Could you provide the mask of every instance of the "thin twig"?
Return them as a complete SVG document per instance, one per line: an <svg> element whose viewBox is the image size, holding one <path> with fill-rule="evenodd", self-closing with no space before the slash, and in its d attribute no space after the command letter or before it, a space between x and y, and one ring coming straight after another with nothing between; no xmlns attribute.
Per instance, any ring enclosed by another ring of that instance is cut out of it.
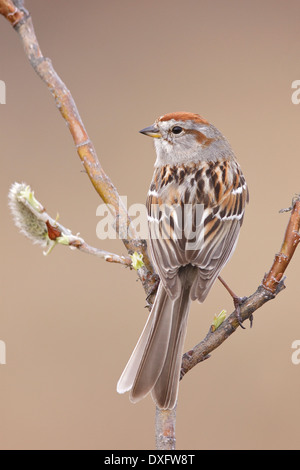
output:
<svg viewBox="0 0 300 470"><path fill-rule="evenodd" d="M122 256L93 247L86 243L82 237L78 234L74 235L70 230L58 222L58 215L55 219L48 214L44 206L36 198L32 189L24 183L14 183L11 187L9 193L9 204L15 224L21 231L26 236L36 243L48 248L44 254L47 254L58 244L72 248L105 259L107 262L116 263L131 267L135 267L132 257Z"/></svg>
<svg viewBox="0 0 300 470"><path fill-rule="evenodd" d="M76 248L81 252L93 255L103 259L108 262L112 263L116 263L129 267L133 266L132 265L132 261L130 257L126 256L119 255L96 248L89 245L85 242L79 241L81 242L76 242L70 243L70 246L74 246Z"/></svg>
<svg viewBox="0 0 300 470"><path fill-rule="evenodd" d="M161 410L156 407L155 425L156 443L156 450L175 450L176 444L175 432L176 414L176 407L171 410Z"/></svg>
<svg viewBox="0 0 300 470"><path fill-rule="evenodd" d="M10 0L1 0L0 5L0 14L2 15L14 26L19 23L23 19L25 15L23 11L22 11Z"/></svg>
<svg viewBox="0 0 300 470"><path fill-rule="evenodd" d="M276 255L273 263L269 271L264 277L262 284L257 288L256 292L246 298L240 307L240 312L242 321L251 318L254 312L270 300L275 298L279 292L285 289L283 276L288 265L292 258L300 240L299 227L300 229L300 197L294 200L292 212L288 223L280 253ZM224 342L238 328L239 324L235 311L213 332L211 328L205 338L192 349L183 355L181 374L181 378L197 364L207 358L210 353Z"/></svg>
<svg viewBox="0 0 300 470"><path fill-rule="evenodd" d="M287 267L291 260L300 241L300 235L299 231L300 221L300 197L298 194L293 200L291 214L282 246L280 252L276 254L272 267L265 276L263 283L264 288L273 293L275 293Z"/></svg>
<svg viewBox="0 0 300 470"><path fill-rule="evenodd" d="M122 240L129 254L136 252L143 254L143 265L137 272L147 296L151 293L152 288L157 280L154 269L148 254L146 241L139 238L132 224L129 216L116 188L102 167L98 158L93 144L88 135L80 116L74 100L70 92L53 67L50 59L44 57L36 37L30 14L24 9L24 1L0 0L0 13L9 21L20 36L27 57L34 70L46 85L54 98L56 105L67 125L72 136L77 152L88 175L95 189L114 216L117 233Z"/></svg>

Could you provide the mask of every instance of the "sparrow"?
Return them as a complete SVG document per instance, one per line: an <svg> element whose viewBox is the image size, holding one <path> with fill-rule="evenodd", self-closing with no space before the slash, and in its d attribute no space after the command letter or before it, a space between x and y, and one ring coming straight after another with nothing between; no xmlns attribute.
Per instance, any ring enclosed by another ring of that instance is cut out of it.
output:
<svg viewBox="0 0 300 470"><path fill-rule="evenodd" d="M150 253L160 281L154 303L145 326L134 350L118 382L117 390L120 394L130 390L130 400L135 403L150 393L158 408L163 409L172 409L176 405L177 399L184 342L186 334L188 317L191 301L197 300L201 303L205 300L212 286L235 249L249 196L248 188L243 174L229 143L219 130L198 114L186 112L173 112L159 117L152 126L141 129L141 133L154 139L156 158L153 176L146 201L148 220Z"/></svg>

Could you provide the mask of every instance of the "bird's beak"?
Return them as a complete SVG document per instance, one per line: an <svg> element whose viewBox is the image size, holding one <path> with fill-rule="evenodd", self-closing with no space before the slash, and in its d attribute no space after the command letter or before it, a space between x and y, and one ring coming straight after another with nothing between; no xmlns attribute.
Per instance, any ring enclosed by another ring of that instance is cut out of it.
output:
<svg viewBox="0 0 300 470"><path fill-rule="evenodd" d="M159 133L159 129L154 125L147 127L139 131L141 133L148 136L155 138L160 138L162 137L160 131Z"/></svg>

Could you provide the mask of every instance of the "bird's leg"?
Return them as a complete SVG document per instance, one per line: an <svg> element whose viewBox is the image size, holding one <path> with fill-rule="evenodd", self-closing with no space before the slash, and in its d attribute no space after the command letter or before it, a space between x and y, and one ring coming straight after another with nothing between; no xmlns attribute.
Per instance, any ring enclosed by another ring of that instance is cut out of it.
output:
<svg viewBox="0 0 300 470"><path fill-rule="evenodd" d="M236 311L237 319L241 328L245 330L245 328L242 323L242 319L241 314L240 307L242 304L246 299L246 297L241 297L237 296L227 284L221 276L217 276L219 280L225 288L233 299L234 306ZM252 327L253 321L253 317L252 314L249 318L250 322L250 327Z"/></svg>

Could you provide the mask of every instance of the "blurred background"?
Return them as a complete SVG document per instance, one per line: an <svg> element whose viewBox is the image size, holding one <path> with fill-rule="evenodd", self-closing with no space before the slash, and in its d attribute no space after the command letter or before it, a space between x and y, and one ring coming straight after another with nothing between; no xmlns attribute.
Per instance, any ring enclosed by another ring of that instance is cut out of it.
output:
<svg viewBox="0 0 300 470"><path fill-rule="evenodd" d="M121 194L127 196L129 204L144 202L152 174L155 155L152 141L139 134L138 130L151 124L159 115L174 111L189 111L202 114L225 134L238 157L250 189L250 200L237 249L222 275L239 296L249 295L255 291L280 248L289 215L277 211L289 206L294 193L299 192L300 149L299 136L300 106L292 103L292 81L299 79L299 33L300 9L298 0L229 1L169 0L148 2L135 0L42 1L26 0L43 53L52 60L56 70L71 91L102 164ZM133 406L126 395L116 394L116 384L146 321L145 295L136 275L128 269L59 246L47 257L14 227L7 204L8 187L15 181L29 183L52 217L60 213L60 222L85 238L91 245L125 254L122 242L117 240L101 241L96 238L96 208L101 202L84 172L67 129L46 87L35 74L25 56L18 36L6 20L0 17L0 79L6 82L6 104L0 106L1 165L0 180L1 242L0 340L6 343L7 365L0 365L0 449L154 449L154 406L150 397ZM300 339L299 268L300 253L297 252L287 272L286 290L254 314L254 328L240 329L212 354L211 358L190 371L181 383L177 417L177 449L299 449L300 407L299 403L300 367L292 363L292 342ZM191 311L185 351L206 335L215 314L225 309L231 314L233 301L218 282L203 305L194 303Z"/></svg>

